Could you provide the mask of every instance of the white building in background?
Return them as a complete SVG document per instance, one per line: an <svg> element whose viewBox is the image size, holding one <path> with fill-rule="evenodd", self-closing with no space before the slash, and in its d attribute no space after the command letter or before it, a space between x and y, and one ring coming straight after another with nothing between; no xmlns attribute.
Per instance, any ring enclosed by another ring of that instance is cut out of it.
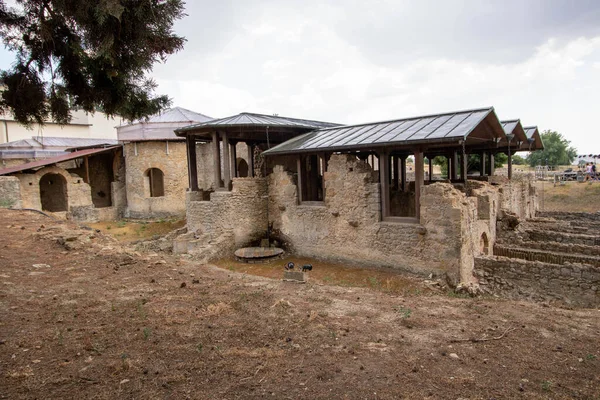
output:
<svg viewBox="0 0 600 400"><path fill-rule="evenodd" d="M61 126L59 124L49 121L43 127L35 124L28 128L16 122L12 116L8 113L0 114L0 144L27 139L48 137L63 138L98 139L106 139L117 140L117 134L116 126L122 125L123 121L121 118L109 118L103 113L98 111L93 114L86 113L84 110L72 111L72 120L68 124Z"/></svg>

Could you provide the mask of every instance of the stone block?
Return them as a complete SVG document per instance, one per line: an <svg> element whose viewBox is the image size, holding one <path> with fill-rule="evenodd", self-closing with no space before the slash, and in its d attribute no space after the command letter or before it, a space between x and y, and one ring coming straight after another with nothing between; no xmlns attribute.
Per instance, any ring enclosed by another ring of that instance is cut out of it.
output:
<svg viewBox="0 0 600 400"><path fill-rule="evenodd" d="M292 281L303 282L301 283L307 282L308 278L307 274L303 272L299 271L284 271L284 278L282 278L286 281Z"/></svg>

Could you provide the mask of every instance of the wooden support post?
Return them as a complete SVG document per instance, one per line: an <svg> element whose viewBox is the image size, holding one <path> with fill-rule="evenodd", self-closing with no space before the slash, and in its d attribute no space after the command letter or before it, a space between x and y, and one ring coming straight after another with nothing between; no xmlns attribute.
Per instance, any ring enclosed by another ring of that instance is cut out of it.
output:
<svg viewBox="0 0 600 400"><path fill-rule="evenodd" d="M189 190L192 191L198 191L197 161L196 146L196 142L194 136L188 135L186 138L186 144L187 154L188 168Z"/></svg>
<svg viewBox="0 0 600 400"><path fill-rule="evenodd" d="M248 177L253 177L255 176L254 167L254 145L249 143L245 143L247 144L248 152L247 159L248 157Z"/></svg>
<svg viewBox="0 0 600 400"><path fill-rule="evenodd" d="M229 139L226 132L223 132L221 136L223 141L223 160L224 172L223 177L225 190L230 190L231 178L231 173L230 166L231 168L230 149L230 144Z"/></svg>
<svg viewBox="0 0 600 400"><path fill-rule="evenodd" d="M400 175L401 181L401 189L404 193L408 191L407 178L406 180L407 174L407 163L406 165L407 157L402 155L401 160L401 165L400 163L401 171L401 177Z"/></svg>
<svg viewBox="0 0 600 400"><path fill-rule="evenodd" d="M314 155L309 155L310 172L306 183L309 188L310 193L308 195L311 201L318 201L318 193L319 157Z"/></svg>
<svg viewBox="0 0 600 400"><path fill-rule="evenodd" d="M378 154L379 163L380 185L381 213L382 219L387 218L390 214L390 203L389 180L389 154L383 152Z"/></svg>
<svg viewBox="0 0 600 400"><path fill-rule="evenodd" d="M399 170L399 156L395 155L392 160L393 164L393 186L397 191L399 188L399 175L400 171Z"/></svg>
<svg viewBox="0 0 600 400"><path fill-rule="evenodd" d="M495 157L494 153L490 153L489 156L489 164L490 176L494 176L495 174Z"/></svg>
<svg viewBox="0 0 600 400"><path fill-rule="evenodd" d="M512 160L510 144L509 143L508 152L508 178L509 180L512 179Z"/></svg>
<svg viewBox="0 0 600 400"><path fill-rule="evenodd" d="M452 171L451 180L456 181L458 178L458 153L455 151L453 151L452 156L452 160L451 158L452 164Z"/></svg>
<svg viewBox="0 0 600 400"><path fill-rule="evenodd" d="M424 163L423 154L419 148L414 151L415 165L415 215L418 220L420 220L420 205L421 189L424 183Z"/></svg>
<svg viewBox="0 0 600 400"><path fill-rule="evenodd" d="M304 198L303 193L303 185L304 185L302 173L302 155L298 155L297 160L297 188L298 202L301 204Z"/></svg>
<svg viewBox="0 0 600 400"><path fill-rule="evenodd" d="M84 157L85 175L85 183L89 184L90 183L89 166L89 157L87 156Z"/></svg>
<svg viewBox="0 0 600 400"><path fill-rule="evenodd" d="M231 149L230 147L231 159L231 170L232 178L237 177L238 177L237 164L237 155L236 142L232 142L230 143Z"/></svg>
<svg viewBox="0 0 600 400"><path fill-rule="evenodd" d="M464 147L463 146L461 157L461 179L465 184L466 185L468 177L467 171L468 167L468 158Z"/></svg>
<svg viewBox="0 0 600 400"><path fill-rule="evenodd" d="M327 170L327 160L325 155L319 155L319 159L322 173L321 178L322 198L323 202L325 199L326 192L325 183L325 173Z"/></svg>
<svg viewBox="0 0 600 400"><path fill-rule="evenodd" d="M487 167L486 166L486 159L487 155L485 152L481 152L480 155L480 176L485 176L486 174Z"/></svg>
<svg viewBox="0 0 600 400"><path fill-rule="evenodd" d="M217 132L212 132L213 155L214 171L215 189L221 188L221 163L219 137Z"/></svg>
<svg viewBox="0 0 600 400"><path fill-rule="evenodd" d="M429 174L428 181L431 182L433 181L433 168L432 159L429 155L428 160L428 170Z"/></svg>

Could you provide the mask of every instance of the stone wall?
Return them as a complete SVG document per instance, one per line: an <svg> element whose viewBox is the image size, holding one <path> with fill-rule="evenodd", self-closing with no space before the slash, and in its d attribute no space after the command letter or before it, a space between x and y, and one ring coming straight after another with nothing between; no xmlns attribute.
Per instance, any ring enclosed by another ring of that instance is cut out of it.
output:
<svg viewBox="0 0 600 400"><path fill-rule="evenodd" d="M275 233L299 255L363 264L380 265L426 274L430 273L447 274L455 280L472 281L473 256L480 253L479 240L484 231L492 242L494 229L490 229L490 221L494 220L496 209L488 212L488 220L479 220L476 197L468 197L450 184L437 183L424 186L421 195L421 223L381 221L379 184L370 166L351 155L332 155L328 164L328 169L324 176L326 193L325 201L320 203L298 204L296 180L296 171L289 166L276 165L269 177L269 216ZM496 192L488 185L478 193L483 197Z"/></svg>
<svg viewBox="0 0 600 400"><path fill-rule="evenodd" d="M146 142L128 143L124 145L124 151L126 175L126 185L127 205L125 216L133 218L152 218L170 216L185 216L185 194L188 186L186 142L169 142L167 155L167 145L165 141L148 141ZM151 168L158 168L164 173L164 196L158 197L150 197L150 187L147 172Z"/></svg>
<svg viewBox="0 0 600 400"><path fill-rule="evenodd" d="M18 178L11 176L0 176L0 208L22 208L21 194L20 187L20 182Z"/></svg>
<svg viewBox="0 0 600 400"><path fill-rule="evenodd" d="M535 217L539 209L538 192L529 176L523 176L517 175L511 180L503 179L499 187L501 195L501 202L500 206L503 211L511 213L523 219L531 218Z"/></svg>
<svg viewBox="0 0 600 400"><path fill-rule="evenodd" d="M184 216L186 212L186 192L189 186L188 178L186 144L182 141L170 141L168 155L165 141L146 141L146 142L128 143L124 145L125 151L127 207L126 216L134 218L152 218L168 216ZM214 165L212 143L198 143L196 147L197 157L198 183L200 189L211 192L216 186L214 180ZM158 168L164 173L164 181L165 195L160 197L150 197L149 182L146 171L151 168ZM247 148L245 144L239 142L236 147L238 158L247 159ZM221 157L221 167L223 170L223 157Z"/></svg>
<svg viewBox="0 0 600 400"><path fill-rule="evenodd" d="M188 192L187 220L188 236L180 239L186 242L187 250L191 253L196 253L208 258L220 256L231 256L237 248L248 246L266 236L267 222L266 180L262 178L234 178L232 191L217 191L210 193L210 201L201 200L202 196L199 192Z"/></svg>
<svg viewBox="0 0 600 400"><path fill-rule="evenodd" d="M589 265L577 264L570 264L560 265L499 257L477 257L475 273L479 280L480 287L487 292L514 298L526 298L539 301L557 301L563 303L586 307L598 307L600 303L600 268Z"/></svg>

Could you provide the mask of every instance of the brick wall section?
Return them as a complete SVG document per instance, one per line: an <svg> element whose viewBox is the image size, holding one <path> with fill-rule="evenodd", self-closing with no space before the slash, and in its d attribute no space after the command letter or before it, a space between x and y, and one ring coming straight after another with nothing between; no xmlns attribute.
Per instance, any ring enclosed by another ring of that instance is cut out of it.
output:
<svg viewBox="0 0 600 400"><path fill-rule="evenodd" d="M498 294L512 298L542 301L555 301L583 307L598 307L600 303L600 268L588 265L576 264L557 265L553 264L500 257L477 257L475 264L475 273L479 280L480 287L490 293Z"/></svg>
<svg viewBox="0 0 600 400"><path fill-rule="evenodd" d="M589 256L578 254L553 252L502 246L497 244L494 248L494 255L503 257L516 258L532 261L537 261L554 264L579 263L584 263L600 267L600 257Z"/></svg>
<svg viewBox="0 0 600 400"><path fill-rule="evenodd" d="M9 176L0 176L0 208L22 208L20 185L20 181L17 177Z"/></svg>

